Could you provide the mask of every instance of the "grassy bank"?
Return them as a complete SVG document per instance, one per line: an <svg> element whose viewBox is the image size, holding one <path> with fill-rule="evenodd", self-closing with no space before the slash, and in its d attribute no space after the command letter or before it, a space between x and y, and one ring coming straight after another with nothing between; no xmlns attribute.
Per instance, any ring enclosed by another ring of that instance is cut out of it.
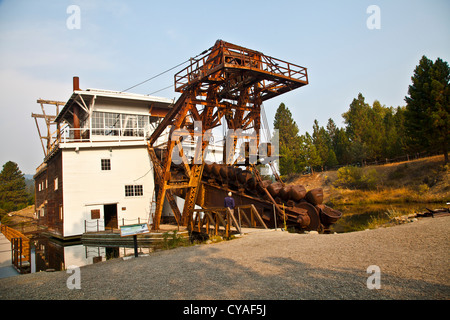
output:
<svg viewBox="0 0 450 320"><path fill-rule="evenodd" d="M343 177L342 172L346 170L322 172L294 178L288 183L302 184L308 189L320 187L324 189L324 202L331 206L375 204L397 204L420 203L444 203L450 200L450 165L443 165L443 156L436 156L413 161L358 168L360 177Z"/></svg>
<svg viewBox="0 0 450 320"><path fill-rule="evenodd" d="M435 193L428 191L419 191L414 188L406 187L401 187L397 188L381 188L378 190L353 190L337 188L330 189L330 193L326 203L331 206L351 204L355 205L386 204L398 204L421 203L444 203L448 197L441 193Z"/></svg>

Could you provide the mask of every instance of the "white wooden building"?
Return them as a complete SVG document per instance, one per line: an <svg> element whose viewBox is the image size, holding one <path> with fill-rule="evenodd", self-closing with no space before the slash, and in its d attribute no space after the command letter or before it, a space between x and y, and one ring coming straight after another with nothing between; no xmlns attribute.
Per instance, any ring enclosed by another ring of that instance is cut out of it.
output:
<svg viewBox="0 0 450 320"><path fill-rule="evenodd" d="M45 225L53 236L65 239L80 237L84 232L116 228L121 225L149 221L155 185L151 160L148 154L146 140L170 109L174 101L169 99L152 96L92 89L82 90L78 88L78 81L74 82L74 92L54 120L61 125L58 137L34 175L36 188L36 211L41 225ZM211 161L217 161L213 152L207 157ZM165 214L171 214L170 206L166 206ZM161 140L167 139L167 135L162 135ZM221 154L216 158L221 159Z"/></svg>

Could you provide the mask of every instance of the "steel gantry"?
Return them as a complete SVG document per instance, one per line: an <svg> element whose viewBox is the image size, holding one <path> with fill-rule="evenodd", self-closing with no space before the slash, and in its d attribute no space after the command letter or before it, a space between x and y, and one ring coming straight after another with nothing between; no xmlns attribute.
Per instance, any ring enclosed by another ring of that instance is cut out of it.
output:
<svg viewBox="0 0 450 320"><path fill-rule="evenodd" d="M178 220L185 226L193 212L203 172L205 151L209 143L208 134L225 119L228 130L244 130L253 129L256 134L256 145L259 145L260 114L263 101L308 84L307 70L303 67L264 55L260 52L219 40L214 45L197 58L191 60L188 66L175 75L175 91L182 94L167 115L149 138L148 145L156 176L157 196L153 228L158 230L166 196ZM192 160L188 160L183 152L182 139L187 135L200 137ZM186 179L181 180L171 175L174 154L181 159ZM236 146L236 138L233 138L224 155L224 162L232 165ZM175 192L183 194L186 200L181 214L173 197ZM156 145L158 138L169 130L168 139L164 149Z"/></svg>

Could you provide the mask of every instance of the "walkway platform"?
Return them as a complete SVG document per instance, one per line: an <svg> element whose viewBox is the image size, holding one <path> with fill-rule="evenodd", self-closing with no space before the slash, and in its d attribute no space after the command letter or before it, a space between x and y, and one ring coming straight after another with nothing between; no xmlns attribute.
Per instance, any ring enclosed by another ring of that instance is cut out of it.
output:
<svg viewBox="0 0 450 320"><path fill-rule="evenodd" d="M132 236L121 237L119 229L115 229L111 230L108 230L96 232L89 232L82 234L81 238L82 244L117 245L133 245L133 241L134 241ZM146 244L153 244L158 243L164 241L164 237L168 237L164 234L169 234L169 240L174 231L176 231L178 236L189 238L189 233L185 227L179 227L175 225L164 225L160 225L160 230L156 231L151 231L150 233L137 235L137 240L139 245Z"/></svg>

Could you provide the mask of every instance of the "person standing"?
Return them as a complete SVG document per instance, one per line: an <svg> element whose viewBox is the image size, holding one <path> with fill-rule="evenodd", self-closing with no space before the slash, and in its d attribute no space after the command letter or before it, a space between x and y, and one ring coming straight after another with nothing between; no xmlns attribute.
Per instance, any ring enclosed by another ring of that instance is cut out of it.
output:
<svg viewBox="0 0 450 320"><path fill-rule="evenodd" d="M230 208L231 212L234 213L235 203L234 199L231 192L229 192L227 197L225 197L224 201L224 205L226 208Z"/></svg>

